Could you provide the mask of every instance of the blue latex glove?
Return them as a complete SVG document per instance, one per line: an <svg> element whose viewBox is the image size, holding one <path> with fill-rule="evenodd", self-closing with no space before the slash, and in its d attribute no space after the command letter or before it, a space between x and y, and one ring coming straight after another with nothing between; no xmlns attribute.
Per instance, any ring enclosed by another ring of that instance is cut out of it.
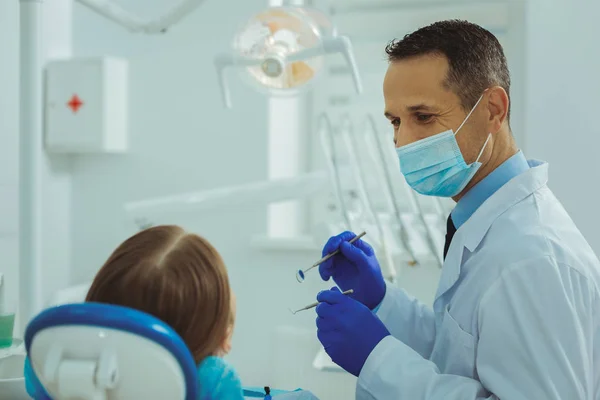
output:
<svg viewBox="0 0 600 400"><path fill-rule="evenodd" d="M386 285L377 259L371 246L360 239L352 244L347 242L357 235L347 231L335 236L331 237L323 248L323 256L324 256L340 248L341 252L320 265L319 271L323 280L327 281L332 277L336 284L344 291L354 289L352 297L372 310L381 303L386 291Z"/></svg>
<svg viewBox="0 0 600 400"><path fill-rule="evenodd" d="M358 377L369 355L381 340L390 335L388 330L380 319L364 305L340 292L339 288L334 288L328 291L323 291L318 294L317 299L320 303L316 308L317 316L317 336L327 353L335 363L351 374Z"/></svg>

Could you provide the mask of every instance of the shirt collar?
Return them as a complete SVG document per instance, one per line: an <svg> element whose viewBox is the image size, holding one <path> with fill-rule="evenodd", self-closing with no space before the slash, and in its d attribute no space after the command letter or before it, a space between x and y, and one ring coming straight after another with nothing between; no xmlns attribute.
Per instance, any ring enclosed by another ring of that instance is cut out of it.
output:
<svg viewBox="0 0 600 400"><path fill-rule="evenodd" d="M530 160L528 169L512 179L501 187L479 207L465 223L463 228L457 230L444 262L434 304L434 309L439 312L440 298L452 288L459 280L463 263L463 257L466 253L464 249L472 253L476 251L488 231L500 216L528 197L545 187L548 181L548 164L542 161ZM529 212L522 209L521 212Z"/></svg>
<svg viewBox="0 0 600 400"><path fill-rule="evenodd" d="M529 169L529 165L522 151L519 150L517 153L503 163L465 194L458 202L451 214L452 220L458 230L483 203L499 189L509 181L523 172Z"/></svg>

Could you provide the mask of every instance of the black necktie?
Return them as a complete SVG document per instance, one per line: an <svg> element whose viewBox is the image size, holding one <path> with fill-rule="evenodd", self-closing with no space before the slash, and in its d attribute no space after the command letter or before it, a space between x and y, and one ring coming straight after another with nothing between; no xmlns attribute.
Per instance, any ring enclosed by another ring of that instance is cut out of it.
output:
<svg viewBox="0 0 600 400"><path fill-rule="evenodd" d="M445 238L444 252L443 254L444 260L445 260L450 244L454 235L456 231L456 228L452 220L451 215L450 215L447 220L447 230Z"/></svg>

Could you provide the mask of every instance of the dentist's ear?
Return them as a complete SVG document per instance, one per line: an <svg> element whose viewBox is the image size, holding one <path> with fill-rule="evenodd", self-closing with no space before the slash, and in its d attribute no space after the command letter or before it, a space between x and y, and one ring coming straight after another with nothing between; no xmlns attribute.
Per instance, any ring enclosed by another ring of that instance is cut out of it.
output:
<svg viewBox="0 0 600 400"><path fill-rule="evenodd" d="M489 114L488 123L488 132L495 134L500 130L505 121L507 121L509 109L509 97L503 87L495 86L486 90L488 99L487 105L487 110Z"/></svg>

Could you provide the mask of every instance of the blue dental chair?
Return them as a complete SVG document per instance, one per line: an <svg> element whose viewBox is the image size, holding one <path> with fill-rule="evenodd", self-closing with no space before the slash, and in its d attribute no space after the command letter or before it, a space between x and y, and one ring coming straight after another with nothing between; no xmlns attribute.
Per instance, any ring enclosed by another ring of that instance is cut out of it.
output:
<svg viewBox="0 0 600 400"><path fill-rule="evenodd" d="M76 303L50 308L42 312L31 321L25 332L25 343L27 358L25 365L25 376L28 394L35 400L124 400L141 399L200 400L200 391L198 385L198 370L190 351L177 333L161 320L142 312L121 306L95 303ZM291 392L277 391L266 388L244 388L244 399L261 398L280 400L318 400L314 395L302 390Z"/></svg>

